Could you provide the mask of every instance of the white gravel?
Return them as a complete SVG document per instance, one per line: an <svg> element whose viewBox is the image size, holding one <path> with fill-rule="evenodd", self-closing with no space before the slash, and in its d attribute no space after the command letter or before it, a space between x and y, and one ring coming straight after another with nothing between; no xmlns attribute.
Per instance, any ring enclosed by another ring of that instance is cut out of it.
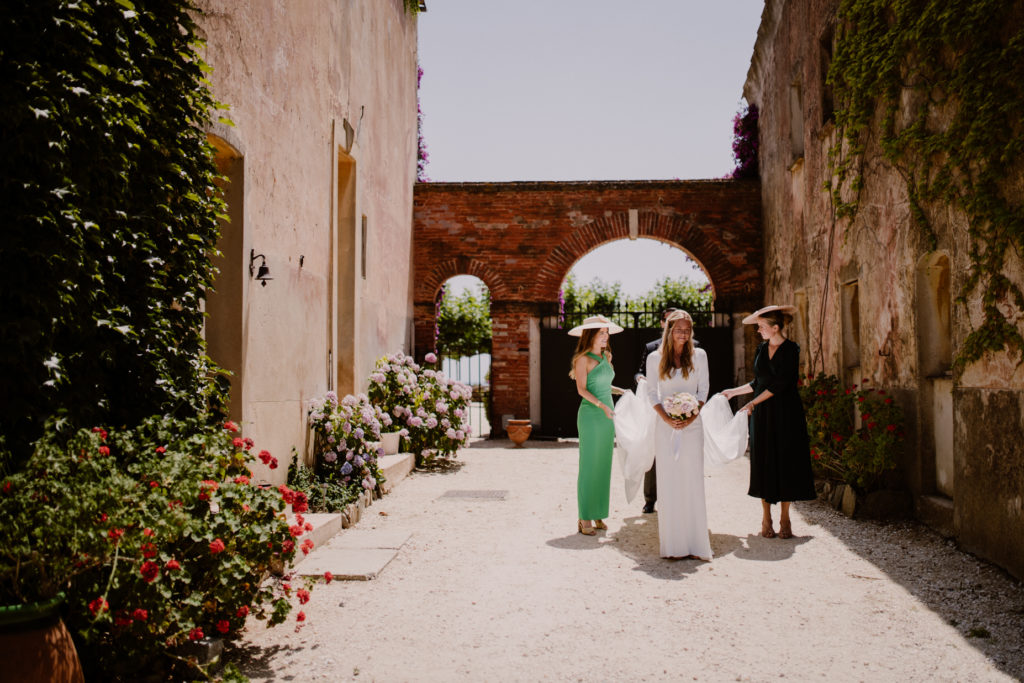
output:
<svg viewBox="0 0 1024 683"><path fill-rule="evenodd" d="M794 504L792 540L759 538L760 502L746 496L746 460L707 473L706 484L714 562L670 561L658 558L657 515L640 515L641 499L626 505L617 466L613 472L610 529L590 538L575 533L576 445L532 442L518 450L507 442L479 441L461 454L461 466L444 472L417 472L369 509L357 528L412 532L412 537L376 581L335 583L317 588L305 610L308 622L296 633L292 622L269 630L254 622L242 647L229 654L254 681L777 681L1009 681L1024 677L1024 591L1019 583L915 523L882 524L850 520L819 502ZM504 500L442 497L447 491L508 491Z"/></svg>

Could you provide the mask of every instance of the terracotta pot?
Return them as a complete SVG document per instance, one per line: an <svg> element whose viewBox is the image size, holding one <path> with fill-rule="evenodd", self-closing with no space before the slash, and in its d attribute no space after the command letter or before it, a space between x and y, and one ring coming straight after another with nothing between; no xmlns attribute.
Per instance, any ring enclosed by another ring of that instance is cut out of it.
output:
<svg viewBox="0 0 1024 683"><path fill-rule="evenodd" d="M516 447L522 447L522 445L528 438L532 431L532 426L529 419L510 419L506 426L506 431L510 440L514 443Z"/></svg>
<svg viewBox="0 0 1024 683"><path fill-rule="evenodd" d="M394 455L399 452L400 444L400 433L396 431L397 432L391 432L381 433L381 441L385 456L386 455Z"/></svg>
<svg viewBox="0 0 1024 683"><path fill-rule="evenodd" d="M2 679L14 681L50 681L60 683L82 683L84 678L80 662L70 634L61 619L58 610L64 599L56 598L44 603L0 607L0 661L4 662Z"/></svg>

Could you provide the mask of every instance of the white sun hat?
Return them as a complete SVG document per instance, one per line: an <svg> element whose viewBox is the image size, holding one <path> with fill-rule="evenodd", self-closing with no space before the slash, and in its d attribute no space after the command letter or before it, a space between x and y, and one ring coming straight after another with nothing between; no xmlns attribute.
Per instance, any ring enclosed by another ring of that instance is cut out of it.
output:
<svg viewBox="0 0 1024 683"><path fill-rule="evenodd" d="M622 327L612 322L605 317L599 315L585 318L581 324L571 329L567 334L577 337L582 336L582 331L586 329L604 328L608 328L609 334L615 334L623 331Z"/></svg>
<svg viewBox="0 0 1024 683"><path fill-rule="evenodd" d="M761 317L765 314L774 311L778 311L791 316L796 314L797 310L795 306L789 305L770 305L760 309L745 317L742 321L743 324L756 324Z"/></svg>

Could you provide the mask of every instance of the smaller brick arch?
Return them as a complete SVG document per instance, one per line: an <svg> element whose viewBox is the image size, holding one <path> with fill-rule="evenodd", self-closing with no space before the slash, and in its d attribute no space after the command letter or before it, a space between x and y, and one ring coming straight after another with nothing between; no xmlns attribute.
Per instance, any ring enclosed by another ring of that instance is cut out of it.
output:
<svg viewBox="0 0 1024 683"><path fill-rule="evenodd" d="M506 298L509 294L509 290L501 275L492 268L482 261L464 256L459 256L434 264L433 268L425 278L416 282L414 297L416 301L434 300L442 284L452 277L460 275L468 275L477 277L484 282L493 297Z"/></svg>
<svg viewBox="0 0 1024 683"><path fill-rule="evenodd" d="M711 180L707 181L626 181L482 183L419 183L414 190L414 300L415 354L421 357L434 346L435 297L440 284L453 275L468 274L481 278L490 289L493 330L491 371L492 417L509 414L524 417L531 415L531 358L531 330L556 297L563 279L577 260L601 244L630 237L630 211L637 212L636 237L648 237L675 245L694 255L713 283L718 309L754 310L760 306L763 293L760 184L756 181Z"/></svg>

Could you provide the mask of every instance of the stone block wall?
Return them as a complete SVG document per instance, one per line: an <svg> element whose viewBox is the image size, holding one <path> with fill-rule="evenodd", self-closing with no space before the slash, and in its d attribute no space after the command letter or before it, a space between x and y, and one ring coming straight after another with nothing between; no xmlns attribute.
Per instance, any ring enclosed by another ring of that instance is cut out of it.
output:
<svg viewBox="0 0 1024 683"><path fill-rule="evenodd" d="M934 247L914 222L903 176L886 162L874 139L868 146L858 214L852 222L836 221L825 183L830 177L828 154L836 139L830 90L825 80L833 43L838 0L767 0L743 94L759 108L760 167L764 229L764 288L767 300L792 302L807 313L802 342L806 369L839 375L848 386L865 383L889 391L905 410L908 449L901 463L902 483L916 496L918 512L937 528L950 530L962 545L1024 578L1024 450L1020 446L1024 422L1024 364L1012 354L992 353L955 374L952 361L969 331L979 322L982 302L976 294L963 303L954 301L970 270L967 217L949 205L925 205L938 243ZM1013 253L1004 274L1020 285L1024 280L1024 263ZM1024 177L1006 180L1024 194Z"/></svg>

